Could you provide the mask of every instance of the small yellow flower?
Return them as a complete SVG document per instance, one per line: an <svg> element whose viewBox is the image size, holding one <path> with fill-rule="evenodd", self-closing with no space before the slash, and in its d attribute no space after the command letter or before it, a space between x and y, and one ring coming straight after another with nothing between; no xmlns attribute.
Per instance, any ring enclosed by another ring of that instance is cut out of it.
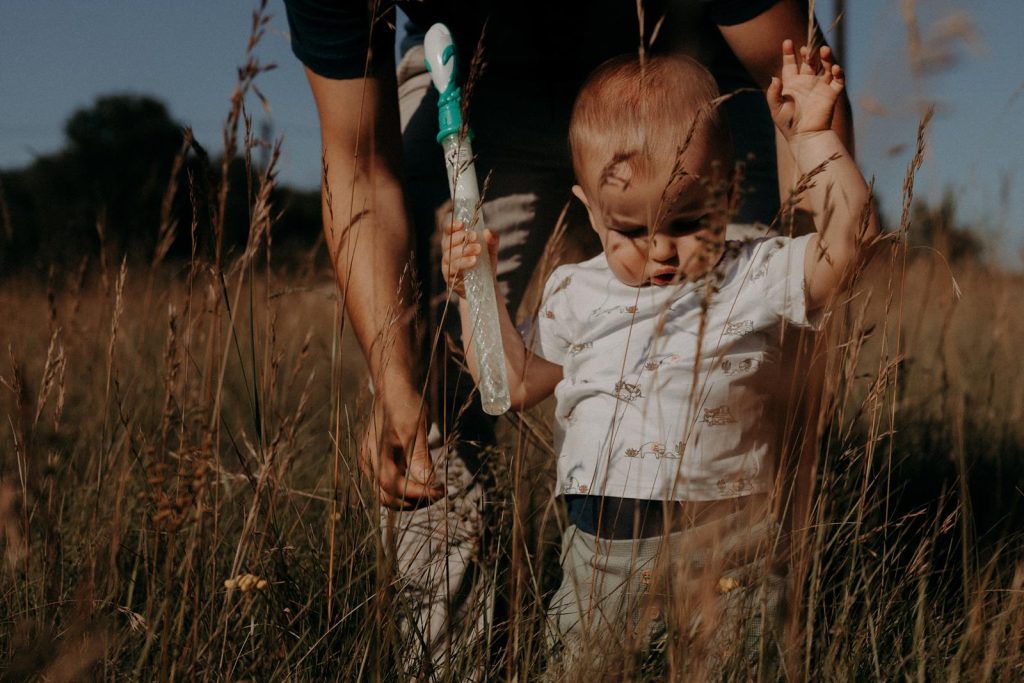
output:
<svg viewBox="0 0 1024 683"><path fill-rule="evenodd" d="M739 581L734 578L728 577L720 577L718 584L718 589L721 594L725 594L740 587Z"/></svg>
<svg viewBox="0 0 1024 683"><path fill-rule="evenodd" d="M237 589L244 593L254 589L262 591L268 587L268 581L250 573L245 573L224 581L224 587L230 590Z"/></svg>

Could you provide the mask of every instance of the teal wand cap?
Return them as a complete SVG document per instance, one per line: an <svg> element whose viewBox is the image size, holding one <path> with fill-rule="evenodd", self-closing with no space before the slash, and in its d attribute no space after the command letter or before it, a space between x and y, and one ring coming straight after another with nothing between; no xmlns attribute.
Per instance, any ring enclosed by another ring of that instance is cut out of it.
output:
<svg viewBox="0 0 1024 683"><path fill-rule="evenodd" d="M449 30L442 25L435 25L438 29L429 31L424 43L425 55L424 64L431 75L433 83L440 94L438 101L438 112L439 132L436 138L439 143L449 136L458 133L462 126L461 103L461 88L456 85L457 65L456 51Z"/></svg>

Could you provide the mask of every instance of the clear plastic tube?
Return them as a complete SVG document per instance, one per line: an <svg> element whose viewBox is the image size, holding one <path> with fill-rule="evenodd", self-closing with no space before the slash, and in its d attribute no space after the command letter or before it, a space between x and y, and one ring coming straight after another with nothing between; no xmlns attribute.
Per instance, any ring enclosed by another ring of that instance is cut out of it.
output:
<svg viewBox="0 0 1024 683"><path fill-rule="evenodd" d="M510 408L510 398L493 275L489 257L485 249L473 268L464 272L464 282L471 329L463 332L471 340L479 375L479 388L483 410L490 415L501 415ZM454 206L454 220L464 222L467 231L476 232L482 238L484 223L479 207L480 199L471 143L464 135L450 134L442 140L450 190Z"/></svg>

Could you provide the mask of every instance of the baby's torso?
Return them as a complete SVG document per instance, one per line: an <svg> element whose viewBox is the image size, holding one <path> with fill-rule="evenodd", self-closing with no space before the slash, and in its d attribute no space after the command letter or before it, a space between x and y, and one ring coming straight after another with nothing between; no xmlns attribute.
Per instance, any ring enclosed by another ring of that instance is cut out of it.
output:
<svg viewBox="0 0 1024 683"><path fill-rule="evenodd" d="M775 411L785 399L780 372L782 321L755 293L767 269L745 268L741 259L724 265L713 279L674 287L629 288L616 281L602 256L564 271L566 295L559 305L539 311L542 317L566 316L560 327L566 332L563 379L557 387L556 441L562 494L600 493L631 498L712 500L766 491L777 437Z"/></svg>

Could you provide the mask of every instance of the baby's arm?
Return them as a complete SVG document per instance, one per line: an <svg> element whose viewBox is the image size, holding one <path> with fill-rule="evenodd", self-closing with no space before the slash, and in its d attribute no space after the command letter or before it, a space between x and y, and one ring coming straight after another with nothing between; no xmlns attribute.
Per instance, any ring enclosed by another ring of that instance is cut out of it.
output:
<svg viewBox="0 0 1024 683"><path fill-rule="evenodd" d="M820 68L813 67L807 49L801 48L799 58L794 52L793 43L787 39L783 44L783 65L780 78L773 78L767 92L768 103L777 127L790 144L800 175L810 180L806 191L814 214L817 235L813 236L807 249L804 267L808 309L820 309L841 286L848 272L860 262L862 245L871 242L878 234L877 220L870 202L870 192L854 160L836 133L830 129L837 101L845 86L842 69L834 63L828 46L820 49Z"/></svg>
<svg viewBox="0 0 1024 683"><path fill-rule="evenodd" d="M495 282L502 341L508 375L511 406L517 410L525 410L552 394L555 387L562 378L562 367L537 356L528 351L510 316ZM479 383L479 374L471 338L472 328L468 305L465 299L462 272L474 266L477 258L483 250L475 232L467 232L461 223L454 223L445 230L442 242L442 272L450 290L459 296L459 306L464 348L470 372L475 381ZM496 273L498 241L497 234L485 229L484 234L492 266L491 272Z"/></svg>

